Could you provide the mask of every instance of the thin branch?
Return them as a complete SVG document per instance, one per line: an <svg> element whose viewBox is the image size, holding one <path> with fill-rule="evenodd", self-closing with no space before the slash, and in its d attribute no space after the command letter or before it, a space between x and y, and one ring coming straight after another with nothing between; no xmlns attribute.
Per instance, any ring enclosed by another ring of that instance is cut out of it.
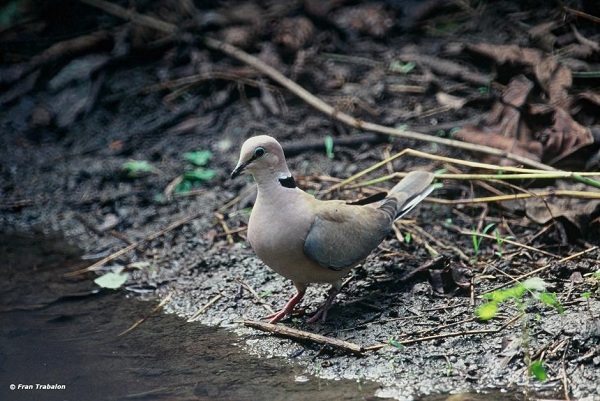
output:
<svg viewBox="0 0 600 401"><path fill-rule="evenodd" d="M218 294L212 298L209 302L197 310L187 321L188 322L195 322L199 315L203 314L209 308L221 298L224 296L222 294Z"/></svg>
<svg viewBox="0 0 600 401"><path fill-rule="evenodd" d="M364 351L363 347L357 344L310 332L292 328L286 326L267 323L251 320L245 320L242 322L245 326L250 327L284 337L304 341L311 341L319 344L328 345L358 354L362 354Z"/></svg>

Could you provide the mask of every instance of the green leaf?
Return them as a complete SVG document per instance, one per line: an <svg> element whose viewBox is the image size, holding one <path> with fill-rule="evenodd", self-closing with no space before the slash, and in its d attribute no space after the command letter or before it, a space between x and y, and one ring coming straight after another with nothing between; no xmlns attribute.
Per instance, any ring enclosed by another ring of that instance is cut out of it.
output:
<svg viewBox="0 0 600 401"><path fill-rule="evenodd" d="M527 289L526 288L522 283L519 283L519 284L501 291L500 290L500 295L501 301L505 301L511 299L518 299L516 300L522 299Z"/></svg>
<svg viewBox="0 0 600 401"><path fill-rule="evenodd" d="M475 313L480 319L485 320L489 320L491 319L497 314L498 310L498 304L495 302L490 302L483 304L476 308Z"/></svg>
<svg viewBox="0 0 600 401"><path fill-rule="evenodd" d="M334 158L334 154L333 149L334 145L333 138L329 135L328 134L325 138L325 146L326 154L328 158L332 159Z"/></svg>
<svg viewBox="0 0 600 401"><path fill-rule="evenodd" d="M206 181L211 179L216 176L216 171L212 169L206 169L200 167L192 171L184 173L184 179L192 181Z"/></svg>
<svg viewBox="0 0 600 401"><path fill-rule="evenodd" d="M455 127L451 129L449 133L449 137L451 138L455 136L461 129L460 127Z"/></svg>
<svg viewBox="0 0 600 401"><path fill-rule="evenodd" d="M495 223L491 223L484 227L484 228L482 232L483 234L487 234L489 230L495 226Z"/></svg>
<svg viewBox="0 0 600 401"><path fill-rule="evenodd" d="M112 289L117 289L121 287L125 283L129 277L129 273L117 272L109 272L95 279L94 282L98 285L103 288Z"/></svg>
<svg viewBox="0 0 600 401"><path fill-rule="evenodd" d="M533 362L532 362L530 366L529 367L530 374L532 375L538 380L544 382L547 378L547 373L545 368L541 360L537 360Z"/></svg>
<svg viewBox="0 0 600 401"><path fill-rule="evenodd" d="M476 233L475 229L472 229L472 233L473 233L472 237L472 241L474 249L476 253L479 251L479 248L481 241L476 234Z"/></svg>
<svg viewBox="0 0 600 401"><path fill-rule="evenodd" d="M135 177L143 173L153 173L157 171L156 168L151 165L148 161L142 160L140 161L136 160L132 160L127 162L122 165L122 168L127 171L129 176Z"/></svg>
<svg viewBox="0 0 600 401"><path fill-rule="evenodd" d="M189 192L192 188L192 182L188 180L185 180L183 181L177 185L174 192L177 194L185 193Z"/></svg>
<svg viewBox="0 0 600 401"><path fill-rule="evenodd" d="M491 300L494 302L499 303L504 302L511 299L518 299L522 298L526 290L521 283L503 290L497 290L483 295L483 298Z"/></svg>
<svg viewBox="0 0 600 401"><path fill-rule="evenodd" d="M581 294L582 297L589 300L591 295L591 293L589 292L585 292Z"/></svg>
<svg viewBox="0 0 600 401"><path fill-rule="evenodd" d="M405 349L406 347L401 343L393 339L393 337L390 337L389 344L390 345L399 349Z"/></svg>
<svg viewBox="0 0 600 401"><path fill-rule="evenodd" d="M559 313L563 313L564 309L560 303L556 295L556 294L548 292L541 292L536 295L539 300L543 303L551 307L556 309Z"/></svg>
<svg viewBox="0 0 600 401"><path fill-rule="evenodd" d="M205 166L212 157L212 152L208 150L199 150L201 151L190 152L184 153L184 158L191 163L198 167Z"/></svg>
<svg viewBox="0 0 600 401"><path fill-rule="evenodd" d="M390 63L389 68L390 71L404 74L408 74L410 72L415 68L416 64L413 62L402 63L401 61L395 60Z"/></svg>

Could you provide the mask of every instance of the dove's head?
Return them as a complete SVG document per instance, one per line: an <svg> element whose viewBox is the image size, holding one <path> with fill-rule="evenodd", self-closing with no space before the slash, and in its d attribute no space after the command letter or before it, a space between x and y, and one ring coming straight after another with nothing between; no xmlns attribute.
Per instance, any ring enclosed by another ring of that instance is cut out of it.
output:
<svg viewBox="0 0 600 401"><path fill-rule="evenodd" d="M291 176L286 163L284 153L282 148L278 141L274 138L266 135L262 135L248 138L242 146L239 160L237 166L231 174L232 179L246 171L253 175L258 182L261 177L274 177L278 179L284 179Z"/></svg>

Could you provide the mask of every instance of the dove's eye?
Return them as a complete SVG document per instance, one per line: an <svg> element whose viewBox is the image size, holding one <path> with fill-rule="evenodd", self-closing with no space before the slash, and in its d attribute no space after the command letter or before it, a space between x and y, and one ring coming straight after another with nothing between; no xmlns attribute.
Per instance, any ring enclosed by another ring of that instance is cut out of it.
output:
<svg viewBox="0 0 600 401"><path fill-rule="evenodd" d="M262 157L266 152L265 148L260 146L256 148L255 147L254 153L254 157L257 158Z"/></svg>

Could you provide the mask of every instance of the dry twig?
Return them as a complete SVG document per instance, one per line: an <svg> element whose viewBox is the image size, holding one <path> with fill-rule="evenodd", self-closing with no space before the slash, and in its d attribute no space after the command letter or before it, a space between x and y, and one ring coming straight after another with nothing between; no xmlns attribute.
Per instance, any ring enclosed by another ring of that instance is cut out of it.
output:
<svg viewBox="0 0 600 401"><path fill-rule="evenodd" d="M311 341L320 344L328 345L358 354L362 354L364 351L363 347L357 344L345 341L302 330L291 328L286 326L273 324L250 320L245 320L242 322L245 326L250 327L284 337L304 341Z"/></svg>
<svg viewBox="0 0 600 401"><path fill-rule="evenodd" d="M188 322L192 322L196 321L197 317L203 313L221 298L224 296L222 294L218 294L212 298L209 302L197 310L187 321Z"/></svg>

